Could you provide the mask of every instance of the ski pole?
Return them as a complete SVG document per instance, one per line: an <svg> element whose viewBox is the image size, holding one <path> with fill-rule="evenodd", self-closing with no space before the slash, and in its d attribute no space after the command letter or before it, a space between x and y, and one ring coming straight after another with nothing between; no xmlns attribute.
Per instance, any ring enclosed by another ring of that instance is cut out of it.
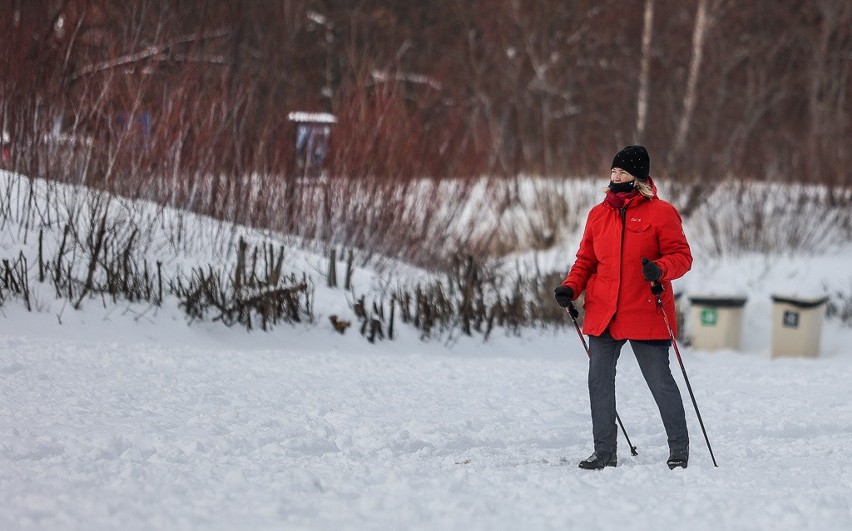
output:
<svg viewBox="0 0 852 531"><path fill-rule="evenodd" d="M665 288L657 280L651 283L651 292L656 298L656 303L661 312L676 354L693 405L703 433L711 458L715 467L718 467L710 443L694 394L690 384L682 358L668 318L664 310L661 295Z"/></svg>
<svg viewBox="0 0 852 531"><path fill-rule="evenodd" d="M582 333L576 319L579 314L577 309L574 307L573 303L569 303L569 306L565 308L566 312L570 315L574 326L583 345L588 357L591 358L590 350ZM616 419L629 446L633 456L639 455L635 446L633 446L629 438L617 411L616 412Z"/></svg>

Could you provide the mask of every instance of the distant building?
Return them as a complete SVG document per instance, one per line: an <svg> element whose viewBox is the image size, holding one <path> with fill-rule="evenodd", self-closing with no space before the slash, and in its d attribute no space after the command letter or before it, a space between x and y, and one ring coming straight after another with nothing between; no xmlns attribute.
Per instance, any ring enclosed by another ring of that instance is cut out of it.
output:
<svg viewBox="0 0 852 531"><path fill-rule="evenodd" d="M288 114L288 119L296 124L296 138L295 142L297 177L320 177L323 173L323 165L328 151L331 128L337 121L334 115L326 113L292 112Z"/></svg>

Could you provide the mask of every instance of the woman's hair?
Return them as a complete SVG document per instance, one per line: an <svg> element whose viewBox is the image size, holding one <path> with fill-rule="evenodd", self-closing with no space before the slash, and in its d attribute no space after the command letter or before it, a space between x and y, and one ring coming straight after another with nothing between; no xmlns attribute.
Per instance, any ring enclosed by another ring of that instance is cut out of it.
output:
<svg viewBox="0 0 852 531"><path fill-rule="evenodd" d="M649 199L653 199L655 197L654 192L648 181L643 181L639 179L634 179L634 186L637 191L642 195ZM602 191L607 192L609 191L609 187L604 187Z"/></svg>
<svg viewBox="0 0 852 531"><path fill-rule="evenodd" d="M647 181L637 179L633 182L635 182L635 186L639 193L646 197L650 199L654 199L654 192L652 188Z"/></svg>

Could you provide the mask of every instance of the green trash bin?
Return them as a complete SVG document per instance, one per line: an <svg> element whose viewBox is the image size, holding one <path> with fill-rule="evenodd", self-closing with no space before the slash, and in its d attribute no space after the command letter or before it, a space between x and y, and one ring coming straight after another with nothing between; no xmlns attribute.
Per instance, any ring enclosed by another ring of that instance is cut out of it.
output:
<svg viewBox="0 0 852 531"><path fill-rule="evenodd" d="M807 357L814 358L819 355L822 324L827 297L807 298L782 295L772 295L773 306L772 313L772 347L771 352L772 358L787 357Z"/></svg>
<svg viewBox="0 0 852 531"><path fill-rule="evenodd" d="M740 345L742 333L743 308L747 301L747 297L702 295L689 297L690 305L690 316L688 337L693 348L710 351L726 349L737 350Z"/></svg>

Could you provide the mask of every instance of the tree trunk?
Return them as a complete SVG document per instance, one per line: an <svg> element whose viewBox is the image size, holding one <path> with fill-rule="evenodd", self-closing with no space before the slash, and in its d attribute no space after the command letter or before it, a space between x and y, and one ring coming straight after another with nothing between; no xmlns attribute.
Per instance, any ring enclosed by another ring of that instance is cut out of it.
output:
<svg viewBox="0 0 852 531"><path fill-rule="evenodd" d="M644 18L639 86L639 90L637 100L637 121L634 136L634 143L641 144L643 140L647 118L649 91L650 60L651 48L651 42L653 31L654 0L645 0Z"/></svg>
<svg viewBox="0 0 852 531"><path fill-rule="evenodd" d="M677 129L672 151L670 155L670 162L680 162L689 131L697 95L698 81L698 75L701 67L705 37L710 21L707 11L707 0L699 0L695 21L692 45L692 53L683 106L683 111Z"/></svg>

